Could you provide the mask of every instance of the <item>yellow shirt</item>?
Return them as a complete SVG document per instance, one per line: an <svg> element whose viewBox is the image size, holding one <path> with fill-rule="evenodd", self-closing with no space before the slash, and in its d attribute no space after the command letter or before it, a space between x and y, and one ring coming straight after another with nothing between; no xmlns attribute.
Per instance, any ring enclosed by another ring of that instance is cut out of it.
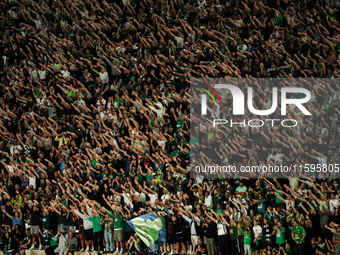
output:
<svg viewBox="0 0 340 255"><path fill-rule="evenodd" d="M68 143L70 139L66 137L58 137L58 135L55 139L55 141L59 141L58 149L59 148L61 148L59 147Z"/></svg>

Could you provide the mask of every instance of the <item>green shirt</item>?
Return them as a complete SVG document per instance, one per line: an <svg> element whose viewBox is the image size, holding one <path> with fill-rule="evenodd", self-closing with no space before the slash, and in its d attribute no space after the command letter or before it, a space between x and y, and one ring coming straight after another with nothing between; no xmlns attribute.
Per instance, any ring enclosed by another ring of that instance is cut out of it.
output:
<svg viewBox="0 0 340 255"><path fill-rule="evenodd" d="M244 237L243 243L246 245L250 245L251 243L251 233L249 230L247 234L241 229L240 230L241 232Z"/></svg>
<svg viewBox="0 0 340 255"><path fill-rule="evenodd" d="M151 174L150 176L147 172L146 174L146 179L148 186L153 178L153 175Z"/></svg>
<svg viewBox="0 0 340 255"><path fill-rule="evenodd" d="M116 109L120 106L124 104L124 100L120 98L118 99L120 100L115 99L113 100L113 104Z"/></svg>
<svg viewBox="0 0 340 255"><path fill-rule="evenodd" d="M213 198L213 205L215 210L217 209L217 205L221 203L222 199L222 195L220 194L216 195L214 195Z"/></svg>
<svg viewBox="0 0 340 255"><path fill-rule="evenodd" d="M95 217L90 216L89 219L92 222L93 226L93 233L96 233L101 231L102 230L100 222L100 216L93 218Z"/></svg>
<svg viewBox="0 0 340 255"><path fill-rule="evenodd" d="M238 237L237 226L233 226L235 227L230 227L229 232L230 230L230 236L231 240L236 240Z"/></svg>
<svg viewBox="0 0 340 255"><path fill-rule="evenodd" d="M223 214L223 209L219 209L217 210L217 209L213 211L218 215Z"/></svg>
<svg viewBox="0 0 340 255"><path fill-rule="evenodd" d="M76 95L76 91L70 90L66 90L67 94L71 96L72 99L75 99Z"/></svg>
<svg viewBox="0 0 340 255"><path fill-rule="evenodd" d="M49 229L50 227L50 216L48 215L43 215L42 218L42 228Z"/></svg>
<svg viewBox="0 0 340 255"><path fill-rule="evenodd" d="M298 226L293 228L292 227L291 234L292 234L295 241L295 242L299 242L302 240L303 234L304 232L305 234L305 230L302 226ZM302 241L303 243L304 241L304 240Z"/></svg>
<svg viewBox="0 0 340 255"><path fill-rule="evenodd" d="M278 230L275 230L276 240L276 244L284 244L285 242L285 228L283 227L279 230L283 231L282 235Z"/></svg>
<svg viewBox="0 0 340 255"><path fill-rule="evenodd" d="M279 204L284 202L278 198L281 197L282 199L283 195L284 194L278 193L279 194L275 195L275 201L278 205ZM280 191L283 191L283 189L280 189Z"/></svg>
<svg viewBox="0 0 340 255"><path fill-rule="evenodd" d="M247 191L247 187L246 186L240 187L242 186L238 186L236 189L237 192L244 193Z"/></svg>
<svg viewBox="0 0 340 255"><path fill-rule="evenodd" d="M97 165L98 161L97 162L94 158L93 160L92 158L91 163L96 169Z"/></svg>
<svg viewBox="0 0 340 255"><path fill-rule="evenodd" d="M273 20L274 24L277 25L281 25L282 24L282 20L283 20L282 16L278 16L280 17L275 17Z"/></svg>
<svg viewBox="0 0 340 255"><path fill-rule="evenodd" d="M115 211L117 216L114 215L107 211L106 212L110 217L114 219L114 230L122 230L123 228L123 224L124 224L123 220L123 216L116 210Z"/></svg>
<svg viewBox="0 0 340 255"><path fill-rule="evenodd" d="M172 155L172 157L177 155L181 153L180 152L179 150L174 150L176 151L172 151L170 154L171 157Z"/></svg>
<svg viewBox="0 0 340 255"><path fill-rule="evenodd" d="M179 128L182 128L183 124L184 121L182 120L177 120L176 122L176 126L177 132Z"/></svg>
<svg viewBox="0 0 340 255"><path fill-rule="evenodd" d="M56 241L53 239L55 236L56 235L52 236L52 238L50 240L50 244L51 248L53 246L58 246L58 242L59 244L58 240Z"/></svg>

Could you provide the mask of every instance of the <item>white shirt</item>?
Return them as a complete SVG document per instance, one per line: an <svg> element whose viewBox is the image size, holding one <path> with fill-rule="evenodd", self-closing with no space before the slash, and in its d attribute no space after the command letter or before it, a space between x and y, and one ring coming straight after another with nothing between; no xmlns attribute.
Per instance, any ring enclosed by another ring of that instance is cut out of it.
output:
<svg viewBox="0 0 340 255"><path fill-rule="evenodd" d="M106 103L106 100L103 98L102 100L98 100L96 104L97 106L98 112L101 112L101 107L102 103L105 107Z"/></svg>
<svg viewBox="0 0 340 255"><path fill-rule="evenodd" d="M166 142L163 140L158 140L158 145L162 148L160 149L164 150Z"/></svg>
<svg viewBox="0 0 340 255"><path fill-rule="evenodd" d="M254 239L257 238L258 234L262 234L262 227L258 225L259 226L255 226L253 227Z"/></svg>
<svg viewBox="0 0 340 255"><path fill-rule="evenodd" d="M19 30L21 30L20 33L21 35L25 40L26 36L26 32L25 34L26 27L23 27Z"/></svg>
<svg viewBox="0 0 340 255"><path fill-rule="evenodd" d="M35 188L36 190L36 177L35 176L33 177L29 177L29 186L32 185L34 190Z"/></svg>
<svg viewBox="0 0 340 255"><path fill-rule="evenodd" d="M86 106L86 104L84 100L82 99L78 100L77 99L76 103L78 107L81 106Z"/></svg>
<svg viewBox="0 0 340 255"><path fill-rule="evenodd" d="M50 102L47 102L48 110L49 114L49 118L52 118L53 117L53 113L56 112L56 108L53 107Z"/></svg>
<svg viewBox="0 0 340 255"><path fill-rule="evenodd" d="M279 163L283 161L282 157L283 159L283 154L276 154L275 157L275 163ZM280 162L277 162L278 161Z"/></svg>
<svg viewBox="0 0 340 255"><path fill-rule="evenodd" d="M205 0L203 1L199 1L198 4L200 9L206 5L206 1Z"/></svg>
<svg viewBox="0 0 340 255"><path fill-rule="evenodd" d="M109 79L108 72L103 72L105 73L99 73L100 80L104 83L103 84L109 83Z"/></svg>
<svg viewBox="0 0 340 255"><path fill-rule="evenodd" d="M181 37L177 37L176 35L175 39L177 43L177 48L183 48L184 42L184 38Z"/></svg>
<svg viewBox="0 0 340 255"><path fill-rule="evenodd" d="M111 200L113 200L117 202L117 200L120 204L121 198L119 195L115 195L117 196L113 196L112 195Z"/></svg>
<svg viewBox="0 0 340 255"><path fill-rule="evenodd" d="M151 106L147 106L157 114L158 118L162 118L165 112L165 110L164 106L160 103L155 104L161 108L159 109L157 109Z"/></svg>
<svg viewBox="0 0 340 255"><path fill-rule="evenodd" d="M14 174L14 169L11 165L7 165L8 170L13 174Z"/></svg>
<svg viewBox="0 0 340 255"><path fill-rule="evenodd" d="M61 70L61 72L63 76L64 78L65 76L65 78L70 76L70 72L66 70Z"/></svg>
<svg viewBox="0 0 340 255"><path fill-rule="evenodd" d="M205 197L204 204L205 205L209 208L210 206L211 208L212 199L211 195L208 195L208 197Z"/></svg>
<svg viewBox="0 0 340 255"><path fill-rule="evenodd" d="M46 80L46 71L38 70L38 72L40 80Z"/></svg>
<svg viewBox="0 0 340 255"><path fill-rule="evenodd" d="M32 74L32 79L35 80L38 76L38 72L35 70L29 72L30 74L31 76Z"/></svg>
<svg viewBox="0 0 340 255"><path fill-rule="evenodd" d="M36 24L36 28L42 28L42 24L41 20L34 20L35 24Z"/></svg>
<svg viewBox="0 0 340 255"><path fill-rule="evenodd" d="M169 199L170 198L169 194L163 194L161 197L162 202L165 203L165 201Z"/></svg>
<svg viewBox="0 0 340 255"><path fill-rule="evenodd" d="M188 222L191 227L191 235L197 235L196 226L195 228L195 223L191 221L193 221L193 220L185 215L182 215L184 219ZM196 215L194 218L198 226L200 226L200 221L198 217L197 219Z"/></svg>
<svg viewBox="0 0 340 255"><path fill-rule="evenodd" d="M339 206L338 202L339 203L337 199L331 199L329 202L330 214L333 215L334 215L336 208L340 207Z"/></svg>
<svg viewBox="0 0 340 255"><path fill-rule="evenodd" d="M225 224L221 222L217 222L217 232L218 236L226 235L227 233L226 225Z"/></svg>
<svg viewBox="0 0 340 255"><path fill-rule="evenodd" d="M130 194L123 193L124 203L130 206L132 205L132 203L129 198L130 196Z"/></svg>
<svg viewBox="0 0 340 255"><path fill-rule="evenodd" d="M217 109L215 110L214 110L208 106L207 105L207 109L211 114L213 116L216 118L220 118L220 113L221 115L220 109L220 105L218 104L216 105Z"/></svg>
<svg viewBox="0 0 340 255"><path fill-rule="evenodd" d="M43 99L37 98L36 100L39 105L44 105L45 97L41 98Z"/></svg>
<svg viewBox="0 0 340 255"><path fill-rule="evenodd" d="M158 197L158 195L157 194L153 194L149 193L150 202L152 203L156 203L155 202Z"/></svg>
<svg viewBox="0 0 340 255"><path fill-rule="evenodd" d="M84 230L88 230L93 228L93 224L92 223L87 216L83 214L76 210L73 211L79 216L79 217L83 219L83 222Z"/></svg>
<svg viewBox="0 0 340 255"><path fill-rule="evenodd" d="M287 212L289 208L290 207L295 208L295 200L285 200L286 208Z"/></svg>
<svg viewBox="0 0 340 255"><path fill-rule="evenodd" d="M11 145L10 150L12 156L14 153L20 154L20 151L24 150L23 149L21 145L14 145L16 146L12 146Z"/></svg>
<svg viewBox="0 0 340 255"><path fill-rule="evenodd" d="M295 189L298 185L299 180L295 177L293 178L289 178L290 187L292 190L296 190Z"/></svg>
<svg viewBox="0 0 340 255"><path fill-rule="evenodd" d="M269 108L273 105L272 104L271 100L266 101L268 102L264 101L264 106L265 104L266 109L271 109Z"/></svg>
<svg viewBox="0 0 340 255"><path fill-rule="evenodd" d="M8 57L6 56L2 56L3 61L3 65L6 66L7 61Z"/></svg>
<svg viewBox="0 0 340 255"><path fill-rule="evenodd" d="M195 179L196 179L196 183L198 184L202 184L204 179L204 176L202 175L197 175Z"/></svg>
<svg viewBox="0 0 340 255"><path fill-rule="evenodd" d="M234 21L234 22L236 26L240 27L243 22L243 20L241 19L237 20Z"/></svg>

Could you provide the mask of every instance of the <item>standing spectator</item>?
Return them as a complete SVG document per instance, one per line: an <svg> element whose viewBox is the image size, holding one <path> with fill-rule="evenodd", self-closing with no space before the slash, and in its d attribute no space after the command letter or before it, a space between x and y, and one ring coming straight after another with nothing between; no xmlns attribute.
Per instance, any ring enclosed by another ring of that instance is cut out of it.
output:
<svg viewBox="0 0 340 255"><path fill-rule="evenodd" d="M229 216L230 228L229 226L230 240L230 252L232 255L236 255L240 253L239 241L238 236L237 225L233 219ZM231 213L232 213L231 209L230 212Z"/></svg>
<svg viewBox="0 0 340 255"><path fill-rule="evenodd" d="M285 235L286 231L284 227L282 226L282 222L278 222L273 228L273 235L275 235L275 251L278 252L280 251L280 247L283 247L285 243Z"/></svg>
<svg viewBox="0 0 340 255"><path fill-rule="evenodd" d="M294 254L301 255L303 254L304 240L306 236L306 235L305 231L303 227L299 225L299 224L294 217L291 221L291 223L293 227L291 231L292 238L294 243Z"/></svg>
<svg viewBox="0 0 340 255"><path fill-rule="evenodd" d="M84 234L85 239L86 251L89 251L90 249L90 243L92 242L93 238L93 225L92 223L86 215L81 213L77 210L75 210L75 207L71 206L71 208L74 212L77 215L83 220ZM91 248L94 249L94 246Z"/></svg>
<svg viewBox="0 0 340 255"><path fill-rule="evenodd" d="M244 255L250 255L252 254L251 243L251 232L249 228L247 228L243 231L244 230L240 229L241 232L244 237L243 241L244 245Z"/></svg>
<svg viewBox="0 0 340 255"><path fill-rule="evenodd" d="M227 227L229 227L229 223L225 220L222 214L218 215L216 213L212 212L212 213L216 218L215 220L210 213L206 215L208 216L207 217L217 224L217 238L219 250L221 254L227 254L228 250L230 249L229 238L227 230Z"/></svg>
<svg viewBox="0 0 340 255"><path fill-rule="evenodd" d="M30 228L30 232L32 236L32 245L30 248L31 250L35 248L35 243L37 237L39 244L39 249L40 251L43 247L42 246L41 237L39 233L39 230L41 222L41 212L40 207L37 201L34 201L34 204L31 211Z"/></svg>
<svg viewBox="0 0 340 255"><path fill-rule="evenodd" d="M107 213L102 221L103 221L104 234L105 244L105 251L107 252L112 251L113 253L113 247L114 245L113 240L113 236L112 234L114 230L114 221L112 218L111 219Z"/></svg>
<svg viewBox="0 0 340 255"><path fill-rule="evenodd" d="M98 245L99 247L99 251L103 251L103 233L100 222L101 220L101 219L97 211L95 211L93 212L91 208L87 205L88 215L89 213L89 219L92 223L93 227L93 237L94 253L98 253ZM99 246L98 243L98 239L99 241ZM94 206L93 203L92 206Z"/></svg>
<svg viewBox="0 0 340 255"><path fill-rule="evenodd" d="M118 254L122 254L123 252L123 223L124 225L123 219L122 212L118 210L119 209L113 207L114 211L113 214L106 210L105 213L109 215L114 221L114 240L116 248L116 252L115 250L114 254L120 253ZM120 251L119 249L120 246Z"/></svg>
<svg viewBox="0 0 340 255"><path fill-rule="evenodd" d="M254 249L255 255L258 255L260 251L263 247L263 238L262 227L259 225L257 220L254 220L253 228L254 242L253 240L254 245Z"/></svg>
<svg viewBox="0 0 340 255"><path fill-rule="evenodd" d="M209 218L207 216L205 224L204 222L203 225L203 229L206 240L207 251L208 255L214 255L214 244L216 233L217 231L215 222L214 222Z"/></svg>

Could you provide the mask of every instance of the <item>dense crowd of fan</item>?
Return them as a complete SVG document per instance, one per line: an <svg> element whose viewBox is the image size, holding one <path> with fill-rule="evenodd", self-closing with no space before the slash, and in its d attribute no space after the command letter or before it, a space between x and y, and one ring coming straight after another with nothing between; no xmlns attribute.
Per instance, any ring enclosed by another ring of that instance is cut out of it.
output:
<svg viewBox="0 0 340 255"><path fill-rule="evenodd" d="M339 78L340 30L339 26L340 8L338 1L246 0L127 0L119 1L73 0L5 0L0 2L0 187L1 199L0 222L0 250L23 255L26 249L45 249L46 254L66 255L78 250L90 252L150 253L126 221L150 212L158 215L162 220L167 242L158 252L176 254L276 254L285 255L340 254L339 179L301 177L298 173L285 179L265 178L238 178L234 176L218 179L190 178L191 161L210 164L210 153L216 154L226 164L244 163L249 165L286 163L300 165L307 163L340 165L339 146L339 85L335 81L329 86L304 82L303 86L313 91L309 109L314 115L310 118L303 118L293 108L288 111L290 117L300 119L297 128L231 128L227 126L215 129L198 124L202 118L190 113L190 78ZM255 100L258 109L270 108L271 103L270 88L260 83ZM224 142L213 151L204 150L194 156L190 154L207 143L213 145L219 137ZM216 111L219 117L230 116L230 104ZM190 117L198 126L190 131ZM274 117L281 119L279 110ZM208 114L216 114L215 108Z"/></svg>

